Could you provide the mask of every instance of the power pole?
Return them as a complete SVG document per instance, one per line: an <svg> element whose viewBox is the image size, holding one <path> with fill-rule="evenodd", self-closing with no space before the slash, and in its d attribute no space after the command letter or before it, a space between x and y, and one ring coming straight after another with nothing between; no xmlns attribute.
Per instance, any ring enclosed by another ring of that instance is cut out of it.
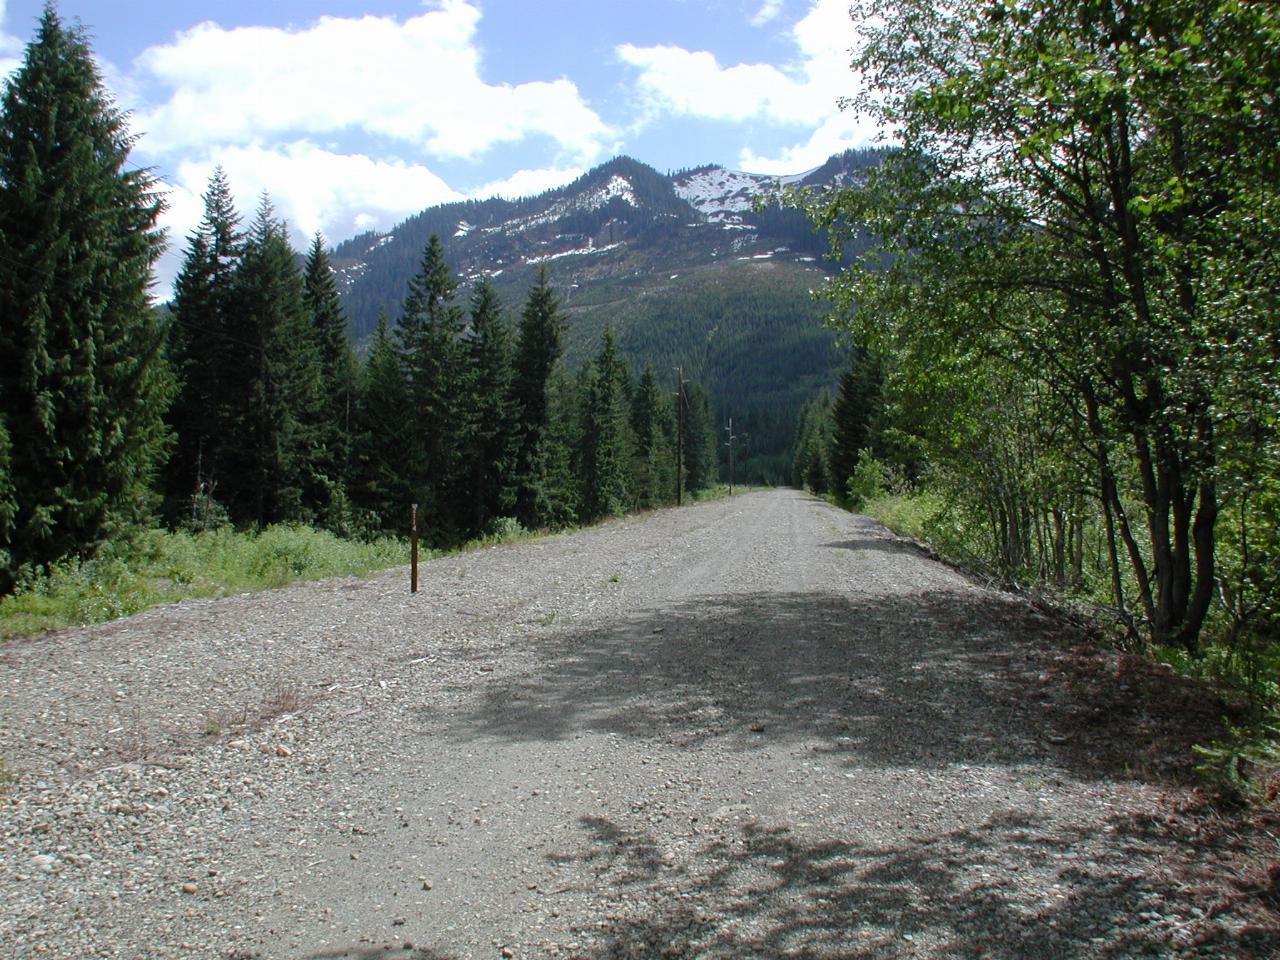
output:
<svg viewBox="0 0 1280 960"><path fill-rule="evenodd" d="M732 418L730 415L726 429L728 436L726 444L729 450L729 475L730 497L734 492L734 442L737 438L733 432Z"/></svg>
<svg viewBox="0 0 1280 960"><path fill-rule="evenodd" d="M678 417L676 469L676 484L677 506L682 506L683 470L683 433L684 411L683 377L682 368L677 367L677 379L678 383L676 397Z"/></svg>

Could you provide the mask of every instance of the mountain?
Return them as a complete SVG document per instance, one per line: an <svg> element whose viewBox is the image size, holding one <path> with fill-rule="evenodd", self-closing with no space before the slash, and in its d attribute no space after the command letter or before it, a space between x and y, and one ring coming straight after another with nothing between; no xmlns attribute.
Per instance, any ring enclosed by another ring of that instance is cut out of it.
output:
<svg viewBox="0 0 1280 960"><path fill-rule="evenodd" d="M354 335L361 340L373 330L380 308L394 319L430 234L438 234L466 297L468 285L487 275L513 313L519 309L536 269L545 264L564 303L568 321L566 358L571 368L595 352L605 324L614 327L621 351L638 367L648 358L662 377L674 382L674 366L710 389L720 420L732 415L741 443L741 477L783 481L787 451L800 406L817 390L834 384L844 360L809 293L835 265L823 259L827 246L798 211L771 205L757 207L778 185L823 186L853 183L880 160L882 151L864 150L835 155L819 168L793 177L773 178L708 165L665 175L629 157L617 157L562 188L520 200L493 199L448 204L424 210L385 234L366 233L339 245L331 256Z"/></svg>

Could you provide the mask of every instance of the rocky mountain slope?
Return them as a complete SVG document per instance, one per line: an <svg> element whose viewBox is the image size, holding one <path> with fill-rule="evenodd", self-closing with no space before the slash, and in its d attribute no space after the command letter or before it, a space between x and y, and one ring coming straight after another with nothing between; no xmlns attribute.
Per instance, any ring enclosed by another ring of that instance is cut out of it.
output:
<svg viewBox="0 0 1280 960"><path fill-rule="evenodd" d="M648 360L668 379L676 365L711 389L718 417L733 416L748 440L743 463L751 477L753 457L769 462L753 479L785 482L783 465L797 410L817 390L833 384L844 361L810 293L834 265L823 259L827 245L798 211L759 203L780 185L821 186L854 183L881 158L878 150L840 153L814 171L779 179L709 165L665 175L629 157L617 157L562 188L522 200L490 199L428 208L386 234L368 233L338 246L333 257L354 335L361 340L373 330L380 309L395 321L407 286L433 233L443 240L446 256L462 283L461 296L482 276L490 279L513 313L517 312L537 269L546 266L567 310L567 360L571 368L595 351L604 326L613 326L625 355L637 366Z"/></svg>

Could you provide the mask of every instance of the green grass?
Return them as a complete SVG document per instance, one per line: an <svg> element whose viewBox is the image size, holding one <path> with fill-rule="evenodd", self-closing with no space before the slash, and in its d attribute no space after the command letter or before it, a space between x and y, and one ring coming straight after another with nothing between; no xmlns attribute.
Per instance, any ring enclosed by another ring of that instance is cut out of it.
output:
<svg viewBox="0 0 1280 960"><path fill-rule="evenodd" d="M225 529L195 534L154 530L141 532L126 542L105 545L92 560L65 562L21 583L15 593L0 599L0 640L33 635L52 629L103 622L129 615L157 605L194 597L220 596L277 587L295 581L367 573L408 562L408 548L402 541L383 539L367 543L343 540L329 533L296 526L276 526L252 535Z"/></svg>
<svg viewBox="0 0 1280 960"><path fill-rule="evenodd" d="M939 497L928 492L916 492L907 494L889 494L880 496L866 502L859 511L898 533L924 541L930 541L931 527L943 512L943 503Z"/></svg>

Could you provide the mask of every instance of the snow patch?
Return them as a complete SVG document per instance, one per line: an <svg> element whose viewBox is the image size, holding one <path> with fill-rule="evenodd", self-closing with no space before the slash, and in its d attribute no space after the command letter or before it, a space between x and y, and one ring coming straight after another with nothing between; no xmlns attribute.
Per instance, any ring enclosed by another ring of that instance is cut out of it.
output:
<svg viewBox="0 0 1280 960"><path fill-rule="evenodd" d="M464 220L460 220L453 235L455 238L460 237L465 237L475 230L475 226Z"/></svg>
<svg viewBox="0 0 1280 960"><path fill-rule="evenodd" d="M594 246L594 242L590 242L587 247L572 249L542 256L531 257L526 260L527 264L534 265L570 256L602 254L622 246L623 242L618 242L599 247Z"/></svg>

